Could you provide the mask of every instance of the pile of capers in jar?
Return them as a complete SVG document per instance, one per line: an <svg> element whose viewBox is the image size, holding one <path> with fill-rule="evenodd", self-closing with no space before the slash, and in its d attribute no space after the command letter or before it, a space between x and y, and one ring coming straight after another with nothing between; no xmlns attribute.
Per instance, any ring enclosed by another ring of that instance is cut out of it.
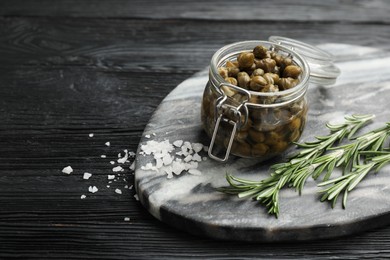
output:
<svg viewBox="0 0 390 260"><path fill-rule="evenodd" d="M299 77L301 73L301 68L293 63L292 59L290 58L269 50L265 46L259 45L254 48L252 52L243 52L239 54L236 61L227 61L225 65L218 68L218 72L224 79L227 82L245 89L261 92L275 92L289 89L296 86L299 82ZM229 88L223 88L224 91L229 92ZM233 93L225 93L229 96Z"/></svg>
<svg viewBox="0 0 390 260"><path fill-rule="evenodd" d="M275 96L252 95L247 102L248 114L246 120L242 117L240 126L237 130L231 149L231 153L241 157L255 157L266 159L279 154L286 150L291 144L300 138L306 121L307 107L305 95L291 101L275 106L255 106L259 104L277 104L278 92L283 96L283 91L293 88L299 84L302 70L292 58L260 45L254 48L252 52L242 52L234 59L224 61L218 69L219 74L228 83L253 92L274 92ZM217 118L223 113L224 118L230 118L229 112L221 110L217 112L216 108L220 95L214 89L209 82L205 89L202 104L202 120L205 131L211 137L215 128ZM216 143L227 148L231 137L232 127L229 123L221 121L215 140ZM225 95L229 97L228 102L239 104L246 98L244 94L231 87L223 86L221 88Z"/></svg>

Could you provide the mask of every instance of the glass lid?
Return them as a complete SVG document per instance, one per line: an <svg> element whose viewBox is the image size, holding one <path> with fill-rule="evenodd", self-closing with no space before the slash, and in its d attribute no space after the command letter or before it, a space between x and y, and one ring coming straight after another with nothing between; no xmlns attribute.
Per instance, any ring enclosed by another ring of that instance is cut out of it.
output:
<svg viewBox="0 0 390 260"><path fill-rule="evenodd" d="M307 62L310 68L310 82L321 85L330 85L335 83L338 76L339 76L340 72L339 68L336 67L333 62L334 58L331 54L312 45L299 41L289 38L278 36L270 36L269 41L289 48L293 50L302 56Z"/></svg>

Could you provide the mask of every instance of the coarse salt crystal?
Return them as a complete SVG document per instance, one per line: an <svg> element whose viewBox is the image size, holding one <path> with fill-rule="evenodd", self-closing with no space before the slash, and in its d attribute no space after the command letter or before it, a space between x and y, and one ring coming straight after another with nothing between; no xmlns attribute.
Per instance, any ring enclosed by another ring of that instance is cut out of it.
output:
<svg viewBox="0 0 390 260"><path fill-rule="evenodd" d="M173 142L173 145L177 147L181 147L183 143L183 140L177 140Z"/></svg>
<svg viewBox="0 0 390 260"><path fill-rule="evenodd" d="M179 175L184 169L185 171L185 165L179 162L175 161L172 164L172 172L177 175Z"/></svg>
<svg viewBox="0 0 390 260"><path fill-rule="evenodd" d="M89 137L93 137L94 135L95 134L91 133L90 132Z"/></svg>
<svg viewBox="0 0 390 260"><path fill-rule="evenodd" d="M145 144L141 145L141 149L144 153L148 155L157 153L161 153L164 154L169 153L174 150L174 148L172 144L167 140L160 142L158 142L154 140L150 140Z"/></svg>
<svg viewBox="0 0 390 260"><path fill-rule="evenodd" d="M106 185L107 188L110 188L110 185Z"/></svg>
<svg viewBox="0 0 390 260"><path fill-rule="evenodd" d="M152 163L147 163L146 165L141 167L142 170L156 170L158 169L154 166L153 165Z"/></svg>
<svg viewBox="0 0 390 260"><path fill-rule="evenodd" d="M127 154L129 154L129 157L135 157L136 155L136 153L131 151Z"/></svg>
<svg viewBox="0 0 390 260"><path fill-rule="evenodd" d="M203 148L203 144L199 143L194 143L193 142L192 147L195 152L196 153L200 152Z"/></svg>
<svg viewBox="0 0 390 260"><path fill-rule="evenodd" d="M128 188L131 189L133 188L133 185L132 185Z"/></svg>
<svg viewBox="0 0 390 260"><path fill-rule="evenodd" d="M68 167L63 168L62 172L66 174L69 174L73 172L73 170L71 166L66 166Z"/></svg>
<svg viewBox="0 0 390 260"><path fill-rule="evenodd" d="M128 155L129 154L125 153L124 157L118 159L117 162L121 164L123 164L127 161L128 157Z"/></svg>
<svg viewBox="0 0 390 260"><path fill-rule="evenodd" d="M116 190L115 188L115 193L120 194L122 194L122 191L121 190L117 188Z"/></svg>
<svg viewBox="0 0 390 260"><path fill-rule="evenodd" d="M185 163L185 168L186 170L190 169L194 169L198 168L198 162L192 161L190 162L186 164Z"/></svg>
<svg viewBox="0 0 390 260"><path fill-rule="evenodd" d="M148 133L146 136L145 134L145 138L150 138L151 137Z"/></svg>
<svg viewBox="0 0 390 260"><path fill-rule="evenodd" d="M115 161L110 161L110 164L113 164L111 165L115 164Z"/></svg>
<svg viewBox="0 0 390 260"><path fill-rule="evenodd" d="M93 175L91 173L85 172L83 175L83 179L89 180L88 179Z"/></svg>
<svg viewBox="0 0 390 260"><path fill-rule="evenodd" d="M200 143L190 143L189 141L177 140L172 144L167 140L160 142L154 140L150 140L141 146L140 154L147 155L152 155L155 161L155 165L151 162L146 163L144 166L140 166L142 170L154 170L158 172L160 169L167 174L167 178L171 178L175 175L180 175L183 171L187 171L191 170L190 174L195 175L199 175L202 173L197 169L198 163L202 161L202 157L198 153L203 150L207 150L209 148ZM134 161L131 167L130 165L131 170L135 170ZM173 150L175 153L174 155L170 155ZM176 147L180 151L174 151ZM181 158L179 157L184 156Z"/></svg>
<svg viewBox="0 0 390 260"><path fill-rule="evenodd" d="M124 170L121 166L117 166L111 169L113 170L111 171L116 172L123 171Z"/></svg>
<svg viewBox="0 0 390 260"><path fill-rule="evenodd" d="M184 146L188 148L190 150L192 150L193 149L191 143L187 141L185 141L183 145Z"/></svg>
<svg viewBox="0 0 390 260"><path fill-rule="evenodd" d="M86 194L85 196L84 194L80 196L80 199L85 199L86 198Z"/></svg>
<svg viewBox="0 0 390 260"><path fill-rule="evenodd" d="M188 162L192 160L192 155L189 155L185 157L184 160L186 162Z"/></svg>
<svg viewBox="0 0 390 260"><path fill-rule="evenodd" d="M159 159L156 159L156 166L154 166L158 169L162 167L163 165L163 160L161 158L157 158Z"/></svg>
<svg viewBox="0 0 390 260"><path fill-rule="evenodd" d="M129 217L125 217L124 220L125 221L130 221L130 218Z"/></svg>
<svg viewBox="0 0 390 260"><path fill-rule="evenodd" d="M103 158L106 158L106 155L102 155L99 157Z"/></svg>
<svg viewBox="0 0 390 260"><path fill-rule="evenodd" d="M135 194L134 197L138 202L139 200L138 194Z"/></svg>
<svg viewBox="0 0 390 260"><path fill-rule="evenodd" d="M163 164L166 165L170 165L172 162L174 158L174 157L168 154L166 154L163 158Z"/></svg>
<svg viewBox="0 0 390 260"><path fill-rule="evenodd" d="M109 147L110 146L110 142L106 142L105 145Z"/></svg>
<svg viewBox="0 0 390 260"><path fill-rule="evenodd" d="M193 162L194 161L201 162L202 160L201 156L199 154L195 153L192 157Z"/></svg>
<svg viewBox="0 0 390 260"><path fill-rule="evenodd" d="M89 186L88 191L92 193L96 193L98 190L99 189L95 186Z"/></svg>
<svg viewBox="0 0 390 260"><path fill-rule="evenodd" d="M110 180L115 179L115 175L107 175L108 179Z"/></svg>

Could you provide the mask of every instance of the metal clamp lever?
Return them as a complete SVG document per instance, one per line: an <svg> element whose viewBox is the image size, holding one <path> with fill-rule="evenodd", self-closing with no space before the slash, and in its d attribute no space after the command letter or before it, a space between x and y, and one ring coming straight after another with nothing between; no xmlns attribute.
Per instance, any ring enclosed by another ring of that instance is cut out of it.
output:
<svg viewBox="0 0 390 260"><path fill-rule="evenodd" d="M245 103L250 100L251 96L250 92L246 90L227 83L223 83L220 85L220 89L223 95L217 99L217 103L215 108L215 112L216 120L212 137L208 152L209 157L220 162L224 162L228 159L232 146L237 129L239 129L247 124L248 118L248 109ZM228 123L233 126L229 141L227 146L225 155L223 157L219 157L213 154L213 149L218 131L220 127L221 121ZM223 92L222 88L223 86L234 89L235 91L243 93L246 98L237 105L228 104L228 96ZM234 119L233 121L231 118L225 116L226 110L233 113ZM244 121L242 124L241 115L241 109L243 109L244 115Z"/></svg>
<svg viewBox="0 0 390 260"><path fill-rule="evenodd" d="M228 159L233 142L237 128L237 122L224 118L222 113L218 118L214 129L211 141L208 152L209 157L213 159L221 162L225 162ZM216 137L220 124L221 120L222 120L229 123L229 124L233 125L232 133L231 133L228 145L226 151L226 152L223 158L217 156L212 153Z"/></svg>

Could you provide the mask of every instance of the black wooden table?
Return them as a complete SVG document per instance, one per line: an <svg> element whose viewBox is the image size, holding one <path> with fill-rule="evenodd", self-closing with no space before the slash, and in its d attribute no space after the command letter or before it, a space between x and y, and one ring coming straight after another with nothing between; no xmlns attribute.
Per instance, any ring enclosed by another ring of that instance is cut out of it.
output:
<svg viewBox="0 0 390 260"><path fill-rule="evenodd" d="M144 128L160 101L179 83L206 66L215 50L228 43L251 39L266 39L271 35L283 35L316 44L327 42L354 44L390 50L390 4L386 1L229 1L131 1L117 0L107 1L77 0L45 1L2 0L0 4L0 259L14 258L27 259L119 259L186 258L190 257L209 258L338 258L345 259L390 257L390 227L338 239L300 243L268 244L256 244L216 241L187 234L157 221L134 199L133 176L129 167L133 159L126 163L123 172L113 172L110 161L116 161L124 149L135 152ZM61 172L68 164L74 169L70 175ZM88 187L98 187L97 193L88 192ZM89 179L82 179L85 172L93 174ZM107 175L114 175L115 179L109 180Z"/></svg>

